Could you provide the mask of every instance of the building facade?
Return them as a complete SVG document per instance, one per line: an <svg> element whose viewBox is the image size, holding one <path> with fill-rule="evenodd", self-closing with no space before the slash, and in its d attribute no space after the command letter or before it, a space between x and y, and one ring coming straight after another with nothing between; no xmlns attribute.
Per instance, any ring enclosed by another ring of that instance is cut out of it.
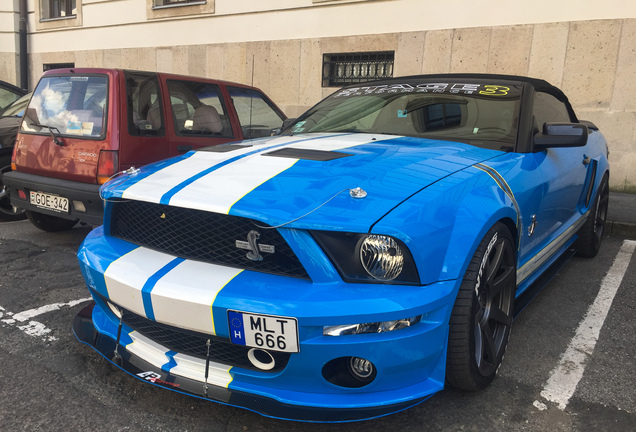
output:
<svg viewBox="0 0 636 432"><path fill-rule="evenodd" d="M45 69L63 66L110 67L153 70L217 78L255 85L265 91L290 117L297 116L339 86L377 76L400 76L426 73L479 72L526 75L544 79L564 89L580 118L596 122L609 140L612 190L636 192L636 7L636 1L612 0L536 0L532 2L517 0L448 0L441 2L415 0L28 0L28 67L29 87L33 87ZM20 74L18 31L20 0L0 1L0 79L17 84Z"/></svg>

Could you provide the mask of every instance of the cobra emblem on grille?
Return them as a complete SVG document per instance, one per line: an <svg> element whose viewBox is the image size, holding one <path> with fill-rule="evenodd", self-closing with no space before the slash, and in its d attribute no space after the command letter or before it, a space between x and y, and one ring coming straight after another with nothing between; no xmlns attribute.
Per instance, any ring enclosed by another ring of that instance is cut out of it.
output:
<svg viewBox="0 0 636 432"><path fill-rule="evenodd" d="M260 232L251 229L247 236L247 241L236 240L235 243L236 248L247 250L249 251L245 256L252 261L262 261L263 259L261 252L270 254L275 252L275 247L272 245L259 244L257 241L260 237Z"/></svg>

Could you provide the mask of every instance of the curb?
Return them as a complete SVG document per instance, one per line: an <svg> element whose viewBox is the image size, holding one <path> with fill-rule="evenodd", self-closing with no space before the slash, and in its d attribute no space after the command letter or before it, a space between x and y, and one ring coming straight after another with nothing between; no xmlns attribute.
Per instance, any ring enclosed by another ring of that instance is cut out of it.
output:
<svg viewBox="0 0 636 432"><path fill-rule="evenodd" d="M626 238L636 240L636 224L632 223L613 221L606 221L606 228L610 236L617 236Z"/></svg>

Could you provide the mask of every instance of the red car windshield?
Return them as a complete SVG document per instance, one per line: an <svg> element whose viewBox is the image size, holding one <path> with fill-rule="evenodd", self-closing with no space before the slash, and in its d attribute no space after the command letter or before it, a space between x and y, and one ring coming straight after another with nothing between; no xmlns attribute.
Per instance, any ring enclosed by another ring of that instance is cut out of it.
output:
<svg viewBox="0 0 636 432"><path fill-rule="evenodd" d="M91 138L101 137L105 132L105 122L108 88L108 80L106 76L54 76L42 78L35 91L27 108L20 132L50 134L52 128L61 135L70 135Z"/></svg>

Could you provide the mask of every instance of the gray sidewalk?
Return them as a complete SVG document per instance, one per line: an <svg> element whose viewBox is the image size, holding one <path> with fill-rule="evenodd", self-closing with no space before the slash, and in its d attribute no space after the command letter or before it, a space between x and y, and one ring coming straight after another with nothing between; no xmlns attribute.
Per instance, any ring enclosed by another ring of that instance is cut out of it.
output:
<svg viewBox="0 0 636 432"><path fill-rule="evenodd" d="M636 239L636 194L630 194L610 192L608 208L607 223L606 229L608 235L623 236L632 239Z"/></svg>

